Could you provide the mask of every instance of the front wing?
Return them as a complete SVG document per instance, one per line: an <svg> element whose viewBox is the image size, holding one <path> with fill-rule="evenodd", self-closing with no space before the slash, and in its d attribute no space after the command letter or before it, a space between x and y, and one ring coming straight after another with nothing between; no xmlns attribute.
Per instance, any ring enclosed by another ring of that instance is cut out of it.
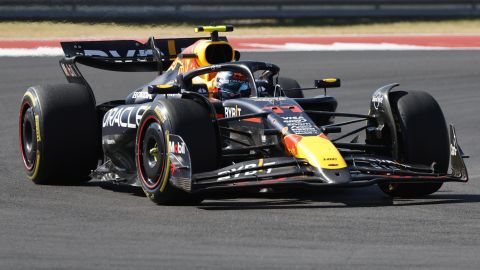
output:
<svg viewBox="0 0 480 270"><path fill-rule="evenodd" d="M389 158L370 155L353 155L345 157L348 167L343 172L349 174L347 181L333 182L318 175L315 170L306 160L290 157L267 158L242 162L217 170L198 174L184 173L190 169L187 164L178 164L170 179L173 185L186 191L194 193L224 190L290 186L305 186L311 188L338 187L353 187L366 186L381 183L422 183L445 182L468 182L467 170L463 160L462 153L456 139L454 128L450 126L450 164L448 173L438 173L435 169L435 163L430 166L400 163Z"/></svg>

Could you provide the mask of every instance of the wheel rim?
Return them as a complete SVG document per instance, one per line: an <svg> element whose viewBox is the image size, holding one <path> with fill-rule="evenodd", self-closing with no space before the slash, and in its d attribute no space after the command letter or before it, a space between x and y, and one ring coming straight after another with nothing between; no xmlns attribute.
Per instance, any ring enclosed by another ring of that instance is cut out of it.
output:
<svg viewBox="0 0 480 270"><path fill-rule="evenodd" d="M145 120L143 125L141 126L139 138L137 142L137 164L141 180L145 186L151 189L155 189L161 183L165 170L165 165L166 159L165 155L166 151L165 146L165 139L162 127L156 118L152 117Z"/></svg>
<svg viewBox="0 0 480 270"><path fill-rule="evenodd" d="M19 131L20 139L20 144L22 157L24 164L25 168L29 171L33 169L36 162L36 155L38 144L37 146L36 133L35 118L34 114L33 109L28 102L25 102L22 107L20 118L20 133Z"/></svg>

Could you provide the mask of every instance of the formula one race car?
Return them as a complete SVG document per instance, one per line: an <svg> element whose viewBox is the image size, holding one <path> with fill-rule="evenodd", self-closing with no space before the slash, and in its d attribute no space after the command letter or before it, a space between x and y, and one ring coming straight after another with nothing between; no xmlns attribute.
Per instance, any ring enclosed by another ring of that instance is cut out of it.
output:
<svg viewBox="0 0 480 270"><path fill-rule="evenodd" d="M30 87L23 97L20 109L20 150L28 177L37 184L66 183L96 179L141 186L149 198L158 204L186 204L199 203L205 194L230 190L278 190L292 188L355 187L376 184L389 196L421 196L436 192L444 182L465 182L469 179L453 126L447 127L442 111L433 97L424 92L393 90L398 84L384 86L373 92L368 115L336 112L337 101L326 93L326 88L340 86L340 80L335 78L316 80L313 88L300 88L296 80L279 77L279 67L270 63L240 60L240 53L234 50L225 37L219 37L218 33L234 30L231 26L196 27L196 32L209 32L211 36L203 38L150 39L145 43L130 40L65 42L61 44L65 54L60 65L69 83ZM161 75L132 92L126 99L97 104L92 90L78 69L76 63L107 70L122 71L158 71ZM325 94L305 99L302 92L310 89L325 90ZM363 123L361 127L341 133L346 125ZM359 143L357 133L365 135L365 143ZM354 120L334 122L334 118L350 118ZM341 141L354 135L353 140Z"/></svg>

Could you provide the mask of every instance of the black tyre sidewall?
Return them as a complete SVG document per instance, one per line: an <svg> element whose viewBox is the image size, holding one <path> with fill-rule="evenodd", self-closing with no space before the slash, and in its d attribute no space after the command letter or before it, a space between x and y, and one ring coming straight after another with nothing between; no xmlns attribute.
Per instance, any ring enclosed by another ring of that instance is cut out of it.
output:
<svg viewBox="0 0 480 270"><path fill-rule="evenodd" d="M279 77L278 79L278 83L283 89L287 89L300 88L300 87L299 83L295 80L291 78L283 77ZM292 98L303 98L304 96L302 90L298 89L299 90L286 91L284 92L287 97Z"/></svg>
<svg viewBox="0 0 480 270"><path fill-rule="evenodd" d="M136 159L138 176L144 191L151 200L159 204L170 205L190 205L200 203L202 199L195 195L190 194L177 188L170 184L169 180L170 166L170 162L165 162L164 175L161 176L161 180L159 184L153 187L149 187L144 177L141 173L142 169L139 155L142 149L139 146L142 142L146 127L153 121L161 125L162 129L165 134L175 134L181 136L185 142L189 150L192 166L192 172L198 172L212 170L216 169L218 165L217 142L214 126L210 118L208 110L195 101L187 99L165 99L155 103L143 114L137 133ZM163 143L167 143L166 139Z"/></svg>
<svg viewBox="0 0 480 270"><path fill-rule="evenodd" d="M25 156L24 151L23 140L25 139L23 133L23 123L25 114L29 108L33 111L34 119L36 115L39 120L41 113L38 103L37 98L33 89L29 89L24 95L22 99L21 104L19 116L19 140L20 152L24 167L27 174L28 178L36 183L41 183L42 178L39 174L40 163L42 162L43 144L39 143L37 138L41 138L39 126L34 123L33 125L35 137L33 139L36 146L36 153L33 162L28 162Z"/></svg>
<svg viewBox="0 0 480 270"><path fill-rule="evenodd" d="M395 91L390 94L390 101L392 105L392 110L397 123L399 140L398 151L402 162L413 164L420 164L429 166L436 162L435 168L437 173L447 173L449 162L449 137L444 115L439 105L431 95L425 92L417 91ZM379 184L379 187L387 194L392 196L411 197L428 195L435 192L441 188L442 183L401 183L397 184Z"/></svg>
<svg viewBox="0 0 480 270"><path fill-rule="evenodd" d="M176 189L168 183L170 164L167 156L168 154L168 147L166 139L168 136L169 131L157 113L153 110L147 110L142 117L139 127L137 131L135 152L138 178L147 197L159 204L168 204L174 200L179 195L180 191ZM144 139L148 129L149 129L150 125L156 123L158 124L163 134L157 134L164 140L159 140L158 143L163 143L162 148L165 149L165 158L161 160L161 168L160 166L161 173L154 184L149 183L145 174L143 166L143 159L146 158L142 156L143 151Z"/></svg>
<svg viewBox="0 0 480 270"><path fill-rule="evenodd" d="M26 168L27 174L32 181L39 184L70 184L88 180L90 172L97 166L100 138L98 133L96 112L95 105L88 91L84 86L77 84L59 84L55 85L38 86L29 88L22 99L22 108L26 102L33 105L34 116L38 118L37 133L40 138L38 142L39 158L32 171Z"/></svg>
<svg viewBox="0 0 480 270"><path fill-rule="evenodd" d="M449 137L447 127L443 113L439 105L431 95L425 92L416 91L402 92L398 92L393 92L392 98L393 104L398 105L393 108L394 114L398 115L398 122L400 126L400 139L399 152L402 156L402 160L409 163L417 164L430 165L436 161L436 170L440 173L447 173L449 162Z"/></svg>

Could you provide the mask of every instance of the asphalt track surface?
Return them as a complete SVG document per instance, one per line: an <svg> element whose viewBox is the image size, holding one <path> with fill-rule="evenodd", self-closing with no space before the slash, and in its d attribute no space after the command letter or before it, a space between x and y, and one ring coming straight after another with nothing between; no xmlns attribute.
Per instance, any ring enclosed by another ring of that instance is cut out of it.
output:
<svg viewBox="0 0 480 270"><path fill-rule="evenodd" d="M313 79L332 75L342 78L343 87L329 92L339 100L339 110L366 113L371 93L378 87L391 82L400 82L402 89L427 90L440 102L448 121L455 124L460 144L471 157L467 162L471 178L468 184L446 184L438 193L423 199L391 199L383 195L375 186L358 189L330 190L304 194L257 195L246 198L207 200L198 207L161 207L150 202L139 189L92 182L81 186L39 186L27 181L18 151L17 127L19 103L24 90L31 85L65 81L57 64L58 58L0 58L0 145L0 269L189 269L194 267L200 269L480 269L480 147L478 143L480 136L480 51L430 51L380 52L321 52L245 53L242 58L270 61L280 65L284 76L296 77L303 86L311 86ZM99 72L84 68L85 76L93 82L99 102L126 96L130 87L137 86L154 75ZM74 147L66 152L66 156L75 154Z"/></svg>

